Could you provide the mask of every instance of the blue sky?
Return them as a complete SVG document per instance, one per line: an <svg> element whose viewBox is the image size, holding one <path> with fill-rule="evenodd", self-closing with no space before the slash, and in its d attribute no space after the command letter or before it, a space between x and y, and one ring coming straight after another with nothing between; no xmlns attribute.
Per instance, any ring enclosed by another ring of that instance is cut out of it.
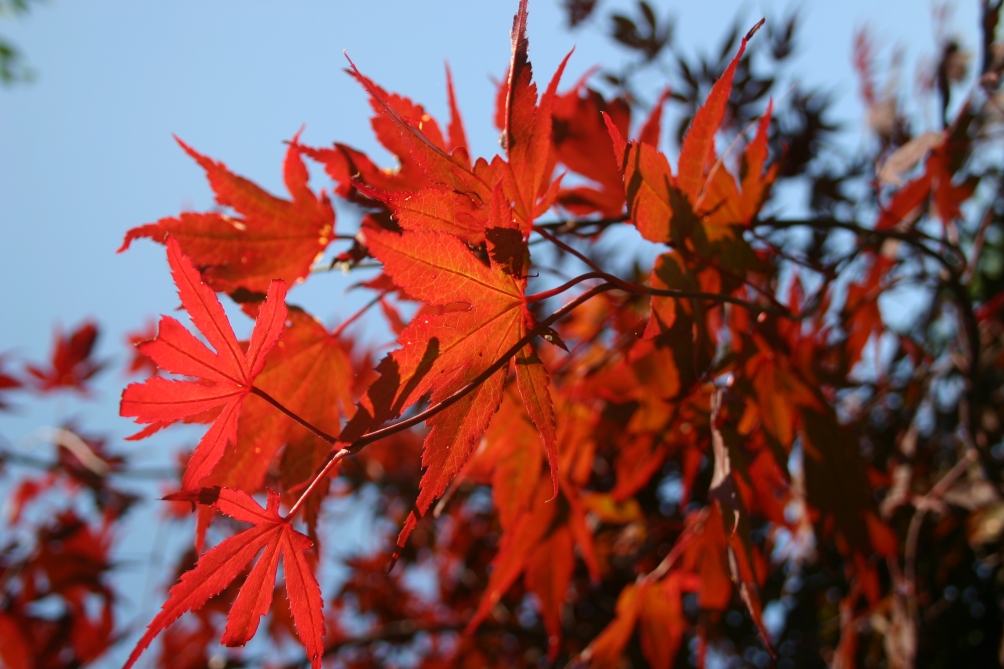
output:
<svg viewBox="0 0 1004 669"><path fill-rule="evenodd" d="M302 141L315 146L342 140L388 161L370 137L368 104L360 87L343 73L345 49L363 72L386 88L424 103L433 115L445 119L444 61L449 61L474 154L491 155L499 147L491 119L495 79L503 75L509 59L509 29L517 1L403 0L269 2L258 0L90 0L86 2L51 1L33 5L33 13L18 21L0 20L0 33L21 47L38 76L33 84L0 89L0 350L39 360L48 354L54 324L72 327L88 316L98 319L104 328L100 356L125 361L124 333L178 305L161 246L140 240L125 254L115 254L126 229L187 209L206 210L213 198L200 169L173 143L172 132L200 151L280 195L284 142L305 125ZM853 29L869 22L883 45L906 48L906 83L912 85L914 62L934 49L930 4L913 0L808 0L796 4L805 20L797 69L809 84L829 84L838 94L837 118L859 129L863 115L849 63ZM569 85L595 63L615 64L626 56L589 27L570 34L556 0L532 0L530 7L530 54L538 80L548 79L565 52L577 46L564 79ZM85 405L70 401L34 403L16 415L0 414L0 434L15 442L35 428L73 414L93 428L118 438L134 431L130 423L117 417L117 396L126 380L115 373L104 375L97 401ZM671 4L679 19L676 42L688 50L714 50L737 14L750 26L762 14L779 18L792 3L709 1ZM306 305L329 324L352 309L342 290L354 280L332 273L291 291L290 302ZM965 46L976 47L976 0L959 5L952 21ZM169 434L142 446L130 445L142 460L157 459L179 439ZM844 139L852 147L868 138L855 128ZM239 334L249 331L250 322L234 316ZM331 187L318 168L315 186Z"/></svg>

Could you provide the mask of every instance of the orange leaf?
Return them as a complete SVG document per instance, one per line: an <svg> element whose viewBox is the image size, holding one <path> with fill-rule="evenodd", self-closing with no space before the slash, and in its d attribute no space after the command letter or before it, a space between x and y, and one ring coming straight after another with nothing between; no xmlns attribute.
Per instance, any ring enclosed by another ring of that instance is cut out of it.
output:
<svg viewBox="0 0 1004 669"><path fill-rule="evenodd" d="M556 156L551 142L552 126L552 109L560 78L571 53L567 54L559 66L538 104L536 84L532 80L532 67L528 59L527 20L527 0L521 0L512 28L512 57L509 70L506 93L505 124L503 134L511 179L507 184L507 195L515 203L514 212L521 223L524 234L528 233L535 217L547 210L557 193L550 193L549 189ZM549 199L545 194L553 195Z"/></svg>
<svg viewBox="0 0 1004 669"><path fill-rule="evenodd" d="M540 603L541 612L548 635L548 655L552 662L557 658L560 647L561 629L561 613L574 570L574 544L571 532L564 526L553 531L548 538L539 545L530 557L526 569L525 579L528 589L536 595Z"/></svg>
<svg viewBox="0 0 1004 669"><path fill-rule="evenodd" d="M515 363L517 385L522 399L530 417L540 432L544 444L552 479L554 497L558 492L558 484L557 441L554 412L549 390L550 382L546 369L531 345L527 344L516 356Z"/></svg>
<svg viewBox="0 0 1004 669"><path fill-rule="evenodd" d="M491 191L489 185L471 170L466 152L453 157L445 151L445 143L437 124L423 110L406 99L398 96L390 96L372 81L360 73L350 59L351 68L350 74L360 82L371 96L371 104L380 115L374 118L374 128L382 142L401 159L401 170L409 169L418 171L410 180L414 189L430 184L438 184L454 191L474 194L483 202L489 202ZM425 175L426 183L419 183L418 173Z"/></svg>
<svg viewBox="0 0 1004 669"><path fill-rule="evenodd" d="M639 590L639 612L637 625L642 653L652 669L671 669L682 640L683 632L687 625L687 621L683 613L679 584L681 576L680 572L673 572L667 576L663 584L647 584Z"/></svg>
<svg viewBox="0 0 1004 669"><path fill-rule="evenodd" d="M559 161L573 171L595 182L599 187L583 186L562 190L557 197L561 205L577 215L587 215L595 212L611 219L620 216L624 208L625 198L619 163L611 144L603 116L609 117L621 134L627 134L630 121L630 108L625 98L619 97L607 102L598 91L587 89L581 81L574 89L554 99L552 141Z"/></svg>
<svg viewBox="0 0 1004 669"><path fill-rule="evenodd" d="M290 284L300 281L308 275L313 262L328 246L334 231L334 212L327 195L314 196L307 184L309 175L301 158L297 135L290 144L284 163L284 178L293 201L276 198L248 180L230 172L225 165L205 157L178 140L183 149L204 168L219 204L232 208L241 216L237 217L216 213L182 213L178 218L167 218L129 230L118 252L126 250L134 239L145 237L164 244L170 235L199 268L203 268L205 280L216 291L232 292L239 288L258 293L266 292L272 279L279 278Z"/></svg>
<svg viewBox="0 0 1004 669"><path fill-rule="evenodd" d="M397 338L403 347L386 358L378 368L382 375L365 397L356 420L347 425L342 439L350 440L370 428L394 417L430 392L432 402L440 401L479 376L525 335L532 320L524 304L526 243L513 220L512 211L498 186L492 196L487 236L490 267L486 267L460 239L443 233L405 231L402 235L376 229L366 230L366 243L371 254L384 263L384 271L410 295L432 306L466 305L465 309L417 316ZM397 543L402 547L418 520L443 493L469 457L475 441L482 436L502 400L506 369L500 369L473 391L428 421L430 431L424 444L421 491ZM536 370L526 382L533 387L531 416L547 425L543 379Z"/></svg>
<svg viewBox="0 0 1004 669"><path fill-rule="evenodd" d="M760 24L743 37L738 51L722 75L715 83L704 104L696 113L682 144L679 162L679 172L678 181L680 189L686 194L692 203L696 203L702 191L708 170L715 161L715 137L724 119L726 107L732 88L733 79L737 65L745 50L747 42Z"/></svg>
<svg viewBox="0 0 1004 669"><path fill-rule="evenodd" d="M641 605L639 592L645 585L629 584L621 591L616 606L616 617L590 644L584 652L583 657L594 669L615 669L621 665L620 658L633 633Z"/></svg>

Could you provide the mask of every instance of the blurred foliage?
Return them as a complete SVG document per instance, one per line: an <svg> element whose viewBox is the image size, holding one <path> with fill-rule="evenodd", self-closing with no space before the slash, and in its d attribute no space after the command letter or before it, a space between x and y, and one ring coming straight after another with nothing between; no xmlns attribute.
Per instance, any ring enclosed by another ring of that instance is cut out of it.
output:
<svg viewBox="0 0 1004 669"><path fill-rule="evenodd" d="M26 64L24 54L11 42L0 35L0 84L8 86L17 83L24 83L32 81L34 77L34 71ZM20 17L28 13L32 3L37 3L41 0L0 0L0 19L11 19Z"/></svg>

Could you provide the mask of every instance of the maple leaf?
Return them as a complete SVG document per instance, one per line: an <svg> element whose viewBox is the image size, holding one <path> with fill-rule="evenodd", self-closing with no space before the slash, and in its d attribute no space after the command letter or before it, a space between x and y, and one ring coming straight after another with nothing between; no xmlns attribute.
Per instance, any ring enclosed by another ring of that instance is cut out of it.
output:
<svg viewBox="0 0 1004 669"><path fill-rule="evenodd" d="M477 628L522 573L528 589L538 597L549 640L549 657L557 658L562 634L561 613L574 570L576 544L593 580L598 582L599 574L591 532L586 528L585 505L603 506L602 495L582 498L578 491L581 479L577 460L592 462L593 454L589 420L580 407L558 396L557 406L564 418L558 435L560 492L558 498L547 501L553 490L541 476L540 439L525 405L515 392L508 392L485 437L486 444L470 462L470 469L490 471L493 498L503 532L499 551L494 560L489 582L478 608L466 626L467 634Z"/></svg>
<svg viewBox="0 0 1004 669"><path fill-rule="evenodd" d="M447 154L459 166L467 169L471 167L468 153L466 135L456 101L450 69L446 69L448 100L451 116L445 137L438 123L422 106L399 94L390 93L359 73L354 66L348 73L361 83L370 95L370 103L376 114L370 119L374 134L383 147L396 157L398 163L396 169L381 169L365 154L342 143L335 143L333 149L301 147L301 151L322 164L330 177L339 184L337 192L343 198L354 200L359 196L358 186L363 185L379 193L414 192L436 183L427 173L428 157L423 158L421 150L415 151L409 137L402 137L402 133L421 135L430 146Z"/></svg>
<svg viewBox="0 0 1004 669"><path fill-rule="evenodd" d="M631 117L629 103L623 96L606 101L599 92L586 88L582 80L573 89L554 99L552 140L558 160L571 170L591 180L599 187L583 186L560 190L558 200L562 206L577 215L585 215L595 212L611 218L619 216L624 208L624 188L619 164L608 139L603 117L608 116L623 135L627 135Z"/></svg>
<svg viewBox="0 0 1004 669"><path fill-rule="evenodd" d="M167 239L167 256L183 307L187 310L193 322L215 351L198 340L174 318L163 316L159 324L157 339L140 345L140 352L154 360L161 369L174 374L196 377L201 381L183 381L154 377L141 384L130 384L123 393L119 414L150 425L132 438L142 438L169 424L212 411L217 411L214 422L198 445L185 471L183 488L191 489L211 471L222 455L228 442L235 443L239 416L256 376L263 370L267 353L273 348L281 334L286 315L285 284L282 280L271 281L266 300L259 313L246 354L242 349L215 293L202 282L199 274L173 237Z"/></svg>
<svg viewBox="0 0 1004 669"><path fill-rule="evenodd" d="M438 124L421 106L402 96L389 93L362 74L350 59L350 73L366 90L376 114L371 121L378 140L399 159L396 170L382 170L363 153L338 143L333 149L302 148L303 152L323 164L329 175L340 184L338 193L342 196L370 207L385 207L403 229L425 231L437 230L456 235L474 245L483 243L492 184L498 180L496 173L505 168L501 160L489 164L481 158L472 166L466 147L466 137L456 104L451 78L447 69L448 89L451 118L445 138Z"/></svg>
<svg viewBox="0 0 1004 669"><path fill-rule="evenodd" d="M552 139L557 155L557 160L571 170L589 179L600 187L582 186L559 190L558 201L563 207L581 217L596 212L607 218L616 218L622 215L625 203L625 192L620 165L611 145L604 117L610 121L622 136L626 136L630 127L631 111L629 100L622 96L606 101L600 92L584 87L588 73L568 92L554 98ZM668 96L667 90L655 103L639 134L638 140L657 148L661 131L662 108Z"/></svg>
<svg viewBox="0 0 1004 669"><path fill-rule="evenodd" d="M422 108L399 96L389 97L385 91L361 73L350 59L351 69L349 73L364 87L371 98L371 105L380 114L372 121L381 141L402 160L402 169L407 165L416 175L405 182L411 185L406 190L419 190L426 185L437 184L465 193L477 193L482 203L487 203L491 193L491 187L472 170L469 158L465 149L459 152L448 153L446 144L438 127ZM455 124L460 126L459 120L454 120ZM454 134L462 131L455 129Z"/></svg>
<svg viewBox="0 0 1004 669"><path fill-rule="evenodd" d="M930 147L931 152L925 163L923 173L897 190L881 211L875 227L879 230L902 229L915 222L923 213L923 208L930 200L934 210L946 227L962 216L960 205L972 196L979 182L979 177L972 176L957 184L953 180L970 145L968 137L958 137L960 128L953 128L949 134L939 136L942 140Z"/></svg>
<svg viewBox="0 0 1004 669"><path fill-rule="evenodd" d="M72 389L84 393L88 392L85 383L105 367L105 363L96 361L91 358L99 333L97 325L88 320L68 336L64 336L58 327L54 335L54 345L49 368L45 368L27 364L26 369L33 378L37 389L44 393L58 389Z"/></svg>
<svg viewBox="0 0 1004 669"><path fill-rule="evenodd" d="M23 559L17 559L12 549L17 543L7 543L0 557L0 574L4 575L0 589L5 603L0 613L0 661L8 668L58 667L81 666L91 662L106 652L114 641L113 590L107 576L112 569L112 562L108 558L112 535L110 523L90 524L70 509L46 519L33 538L32 549ZM55 606L61 613L54 619L39 610L38 603Z"/></svg>
<svg viewBox="0 0 1004 669"><path fill-rule="evenodd" d="M547 88L538 101L536 84L532 80L532 69L528 55L527 23L528 17L528 0L520 0L511 33L511 45L512 55L505 89L504 108L501 114L504 146L508 160L504 181L507 196L515 203L514 211L525 233L529 232L535 218L546 211L557 196L559 181L551 182L556 156L551 139L553 122L552 109L559 81L571 53L567 54L559 65Z"/></svg>
<svg viewBox="0 0 1004 669"><path fill-rule="evenodd" d="M132 358L126 369L126 373L132 375L144 374L150 376L157 374L160 370L153 361L138 350L137 346L142 343L153 340L156 336L156 323L152 320L148 320L142 329L131 332L126 335L126 340L130 346Z"/></svg>
<svg viewBox="0 0 1004 669"><path fill-rule="evenodd" d="M481 158L472 166L465 147L447 153L445 141L436 123L422 108L399 96L391 96L359 71L350 60L352 76L364 86L378 115L373 121L381 141L400 157L401 164L397 174L390 177L357 172L351 175L357 189L365 195L381 202L388 207L402 228L407 230L430 231L437 230L453 234L475 245L484 242L492 189L490 185L497 181L501 163L497 160L490 165ZM460 141L463 131L456 109L450 125L454 141ZM451 106L456 106L450 85Z"/></svg>
<svg viewBox="0 0 1004 669"><path fill-rule="evenodd" d="M253 527L223 541L200 557L194 568L182 575L178 583L171 588L168 599L130 655L123 669L129 669L157 635L187 611L199 609L211 598L222 591L244 571L245 567L261 553L240 589L227 617L227 623L221 642L228 646L242 646L255 635L261 618L270 608L278 565L281 558L286 582L286 590L295 627L313 668L320 669L324 650L322 640L324 635L323 604L319 586L303 552L313 547L310 539L292 528L289 520L279 515L279 495L270 491L265 509L246 493L225 488L203 488L199 490L171 494L166 499L211 505L219 511L239 521L251 523Z"/></svg>
<svg viewBox="0 0 1004 669"><path fill-rule="evenodd" d="M845 304L842 310L843 325L847 332L847 339L844 348L844 353L848 369L856 364L861 358L865 345L874 338L877 344L885 329L878 298L882 291L886 276L893 267L893 261L881 254L876 256L866 276L848 286Z"/></svg>
<svg viewBox="0 0 1004 669"><path fill-rule="evenodd" d="M239 217L218 213L184 213L129 230L118 252L126 251L134 239L145 237L164 244L169 236L176 239L182 250L204 273L205 281L216 291L232 292L240 288L256 293L265 293L272 279L279 278L290 284L303 280L309 274L311 265L324 251L332 238L334 227L334 211L326 194L315 196L308 186L309 175L300 155L299 132L290 143L284 162L284 180L293 200L284 200L273 196L250 181L230 172L224 164L203 156L178 139L182 148L204 168L218 204L235 209Z"/></svg>
<svg viewBox="0 0 1004 669"><path fill-rule="evenodd" d="M798 373L784 353L770 348L763 338L757 336L753 338L759 352L752 354L746 362L744 372L749 381L750 393L758 412L762 428L788 453L792 445L797 424L798 411L800 407L820 407L820 401Z"/></svg>
<svg viewBox="0 0 1004 669"><path fill-rule="evenodd" d="M480 375L526 334L533 321L525 305L526 279L523 272L526 244L500 187L494 190L487 233L490 267L486 267L458 238L443 233L406 231L402 234L373 229L366 231L366 243L372 255L384 263L384 271L410 295L434 306L467 305L466 310L420 316L412 321L397 338L403 347L387 357L378 368L382 376L371 388L354 421L347 425L341 439L349 441L362 431L390 419L431 392L431 402L440 401ZM431 429L424 444L421 491L397 544L403 546L419 518L444 491L469 457L474 443L484 432L502 400L506 370L501 368L465 397L427 421ZM530 415L541 431L552 471L553 489L558 490L553 410L548 392L547 372L529 344L516 355L517 384Z"/></svg>
<svg viewBox="0 0 1004 669"><path fill-rule="evenodd" d="M552 571L552 580L538 578L541 568L537 568L533 579L536 585L541 586L546 598L543 608L550 613L549 619L560 612L560 604L563 600L574 567L574 552L571 548L571 535L564 526L557 532L552 533L552 527L559 505L558 500L547 502L551 490L545 485L538 485L528 510L523 512L504 533L499 552L494 561L490 580L477 610L468 623L465 632L470 633L481 623L523 571L536 551L549 543L548 539L557 534L565 535L555 541L561 545L567 540L569 550L559 553L549 553ZM553 633L552 625L548 623L548 631ZM563 506L564 498L560 498Z"/></svg>
<svg viewBox="0 0 1004 669"><path fill-rule="evenodd" d="M490 580L477 610L468 622L465 633L472 633L488 615L524 571L526 585L539 599L545 625L549 635L549 657L556 658L560 648L561 630L561 611L574 570L575 560L575 535L567 522L558 522L558 517L571 515L575 510L569 508L569 500L563 495L549 502L551 488L541 481L528 508L504 532L499 551L493 563ZM503 496L495 493L496 501Z"/></svg>
<svg viewBox="0 0 1004 669"><path fill-rule="evenodd" d="M769 648L770 638L762 619L762 608L760 600L754 562L754 550L749 533L748 513L742 498L738 493L733 470L734 460L740 457L736 443L738 436L731 427L718 424L720 407L724 394L719 390L712 399L711 429L714 458L714 469L708 495L714 503L703 533L704 537L713 540L719 536L727 546L729 571L742 600L746 606L763 641Z"/></svg>
<svg viewBox="0 0 1004 669"><path fill-rule="evenodd" d="M804 465L807 502L818 511L822 522L835 522L840 544L849 552L863 557L879 551L884 557L894 557L897 549L895 538L890 539L888 527L876 516L876 507L862 459L851 455L858 447L858 440L830 411L807 407L801 409L802 431L802 443L805 450Z"/></svg>
<svg viewBox="0 0 1004 669"><path fill-rule="evenodd" d="M762 20L744 36L736 54L712 88L704 104L697 110L681 147L678 175L674 176L666 156L649 143L642 141L626 142L621 132L608 116L606 122L622 171L630 218L644 238L651 241L681 244L687 239L696 245L703 240L689 238L699 232L711 242L729 235L732 226L748 224L759 208L767 188L777 172L774 167L763 175L770 110L761 121L757 136L745 152L745 163L748 169L742 183L743 189L741 195L734 179L722 165L715 151L715 137L723 123L735 73L748 41L762 24ZM699 220L701 230L694 229Z"/></svg>
<svg viewBox="0 0 1004 669"><path fill-rule="evenodd" d="M606 669L621 666L621 656L637 627L642 653L650 666L659 669L671 669L687 624L681 599L682 592L697 590L700 583L690 574L674 571L659 583L647 579L625 586L618 598L615 618L593 641L583 653L583 658L592 667Z"/></svg>

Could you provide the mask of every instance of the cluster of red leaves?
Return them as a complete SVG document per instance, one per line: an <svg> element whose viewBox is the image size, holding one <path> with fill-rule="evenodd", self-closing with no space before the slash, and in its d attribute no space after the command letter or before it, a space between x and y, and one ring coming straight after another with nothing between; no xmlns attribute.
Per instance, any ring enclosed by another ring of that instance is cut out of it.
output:
<svg viewBox="0 0 1004 669"><path fill-rule="evenodd" d="M877 303L893 264L883 252L870 254L871 272L847 291L840 330L832 327L829 291L810 306L795 275L787 300L776 297L780 259L748 235L779 171L768 150L772 108L768 105L740 155L719 154L716 141L727 120L729 95L752 29L694 117L675 167L660 148L662 96L632 140L630 100L605 98L582 83L558 93L564 62L539 96L528 57L526 0L513 20L510 71L499 91L495 116L505 155L472 160L449 76L450 119L445 131L419 104L381 89L352 65L350 73L369 94L376 137L399 163L389 171L346 144L314 149L291 140L283 169L291 200L277 198L181 143L205 170L218 203L236 213L186 213L129 231L121 250L141 236L164 244L182 305L209 346L167 315L138 351L165 373L125 388L120 413L148 425L137 439L178 421L210 423L169 500L200 504L196 561L180 578L130 657L127 668L162 631L168 648L202 644L217 631L210 624L168 627L188 610L230 606L221 642L240 647L254 635L264 614L290 622L315 668L328 653L361 643L349 633L355 617L369 617L376 642L424 631L461 634L424 654L429 667L460 657L465 663L504 666L514 658L492 654L506 619L502 609L532 594L552 661L563 654L602 667L617 667L635 637L649 666L673 667L687 634L700 635L740 600L769 649L759 593L773 567L766 557L781 539L815 531L846 560L850 609L874 610L883 595L878 564L896 558L899 540L877 511L871 479L852 428L839 421L834 394L884 331ZM324 166L337 195L365 211L352 249L335 258L351 266L370 256L381 264L383 274L370 282L399 344L372 371L340 329L331 333L308 313L285 306L286 286L303 280L334 237L334 213L327 195L310 191L304 155ZM391 481L380 511L401 527L394 554L354 559L326 625L312 550L323 499L358 488L362 481ZM629 225L661 251L644 283L613 277L561 238L575 226L540 224L539 217L554 209L572 213L585 225ZM898 230L929 201L948 226L976 185L953 183L962 160L948 134L925 161L924 174L894 193L875 229ZM589 643L567 639L563 613L570 595L601 584L617 588L616 606ZM542 294L527 293L537 274L529 243L534 234L589 265L592 271ZM437 591L435 606L409 595L401 578L383 572L398 559L417 566L423 548L431 548ZM678 521L642 510L670 464L679 470ZM257 321L249 342L238 342L215 292L229 292ZM214 510L251 526L203 552L203 540ZM42 379L85 374L84 355L66 353ZM587 288L548 317L541 305L580 283ZM494 511L488 514L458 500L490 487ZM281 557L288 608L272 595ZM800 448L803 481L794 486L787 463ZM392 301L421 303L406 324ZM374 657L347 653L343 661L367 667ZM424 439L403 429L425 421ZM751 524L766 528L766 538L752 539ZM302 508L307 534L292 527ZM700 620L685 605L696 599ZM264 509L251 495L268 494Z"/></svg>
<svg viewBox="0 0 1004 669"><path fill-rule="evenodd" d="M109 452L104 439L82 436L72 424L59 428L43 428L30 435L33 441L52 443L54 458L47 460L4 448L0 449L0 474L12 465L27 464L42 472L15 480L5 507L4 531L0 554L0 662L7 669L73 669L98 660L116 643L114 569L110 555L114 525L138 499L112 484L109 476L124 465L124 459ZM56 328L50 360L46 364L24 363L22 372L0 370L0 392L31 391L44 396L71 390L88 397L91 393L88 383L107 366L94 358L98 326L89 320L68 335ZM75 509L74 501L86 496L88 502ZM11 408L0 394L0 410ZM1 365L9 356L0 356Z"/></svg>
<svg viewBox="0 0 1004 669"><path fill-rule="evenodd" d="M114 641L113 598L109 576L112 567L108 558L111 537L108 523L96 527L89 524L70 510L46 521L37 534L37 548L26 556L18 555L17 546L12 544L0 548L0 580L3 584L3 606L0 610L0 660L10 669L42 668L46 669L69 668L88 663L103 655ZM57 603L61 611L55 618L35 611L39 602Z"/></svg>
<svg viewBox="0 0 1004 669"><path fill-rule="evenodd" d="M118 640L114 611L117 599L114 587L114 567L110 555L115 524L138 498L112 484L108 476L123 465L123 458L108 453L103 440L82 437L70 428L59 428L45 437L55 445L56 457L40 475L23 478L14 487L7 504L4 543L0 547L0 661L8 669L72 669L100 659ZM88 496L88 504L78 505L94 511L76 510L72 501Z"/></svg>

